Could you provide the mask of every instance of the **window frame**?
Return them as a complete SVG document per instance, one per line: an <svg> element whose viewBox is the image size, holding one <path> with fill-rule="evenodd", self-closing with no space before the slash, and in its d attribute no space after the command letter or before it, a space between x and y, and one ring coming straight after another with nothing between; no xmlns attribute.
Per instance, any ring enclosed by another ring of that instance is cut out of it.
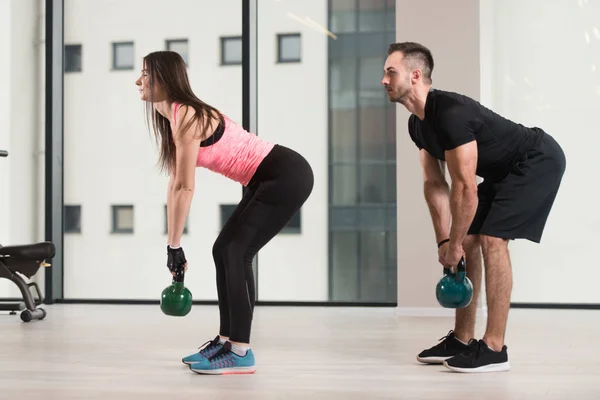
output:
<svg viewBox="0 0 600 400"><path fill-rule="evenodd" d="M298 63L302 63L302 35L299 31L295 33L283 33L277 34L277 63L283 64ZM300 46L300 53L298 58L282 58L282 47L283 39L290 38L295 38L296 36L299 40Z"/></svg>
<svg viewBox="0 0 600 400"><path fill-rule="evenodd" d="M119 41L111 43L112 49L112 71L125 71L134 70L135 66L135 41ZM134 54L132 58L133 62L131 66L117 66L117 48L124 45L131 45L133 49L132 50Z"/></svg>

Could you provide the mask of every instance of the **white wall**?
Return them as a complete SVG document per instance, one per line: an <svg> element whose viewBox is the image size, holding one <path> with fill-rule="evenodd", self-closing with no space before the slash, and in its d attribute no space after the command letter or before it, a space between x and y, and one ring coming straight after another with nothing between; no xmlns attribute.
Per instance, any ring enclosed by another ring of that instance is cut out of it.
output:
<svg viewBox="0 0 600 400"><path fill-rule="evenodd" d="M172 2L131 0L119 1L98 0L94 2L67 0L65 4L65 44L83 44L83 72L65 74L65 204L82 204L82 233L65 235L65 298L157 299L161 290L171 282L165 265L164 207L167 181L155 168L157 152L153 140L145 129L143 110L134 82L139 75L142 57L149 52L165 48L165 39L189 38L189 64L190 80L197 95L220 109L238 122L242 123L242 66L220 66L220 36L241 35L241 3L235 0L207 3L190 0ZM303 233L278 238L259 256L261 280L259 291L260 298L304 299L325 300L327 281L312 286L306 284L327 275L326 230L326 181L317 181L316 196L303 211ZM181 240L191 264L185 279L195 299L216 299L215 276L211 250L220 228L219 204L235 204L241 199L241 185L198 168L196 191L189 218L190 233ZM261 84L260 133L265 138L294 146L315 163L316 174L326 177L326 97L314 98L306 87L294 104L281 101L280 83L273 85ZM262 75L284 83L287 77L315 75L315 88L326 76L325 39L320 42L302 26L304 48L319 47L305 52L306 64L272 66L266 61ZM111 235L111 204L135 204L135 235ZM111 71L111 41L135 41L135 71ZM265 60L273 60L275 52L274 39L277 32L289 26L277 22L279 14L266 12L261 15L261 25L271 28L261 35L260 51ZM316 124L298 123L297 107L308 103L322 114L315 114ZM322 139L320 145L300 145L312 126L314 136ZM301 254L292 250L308 247L314 248L309 261ZM325 23L324 11L319 6L315 17ZM274 262L275 258L284 258L285 262ZM304 8L311 16L316 13ZM304 4L300 0L291 4Z"/></svg>
<svg viewBox="0 0 600 400"><path fill-rule="evenodd" d="M40 136L39 123L42 117L40 105L42 97L38 92L38 70L37 55L38 47L44 43L37 43L36 28L39 0L17 1L12 1L11 20L19 22L12 24L11 32L12 44L10 56L12 62L10 100L11 117L10 132L12 137L10 159L12 171L11 178L15 180L16 184L11 192L11 242L18 244L30 242L36 238L38 216L33 212L39 200L34 196L38 182L35 166L35 152Z"/></svg>
<svg viewBox="0 0 600 400"><path fill-rule="evenodd" d="M38 240L36 207L38 199L34 195L37 183L34 160L40 121L39 94L37 90L38 65L36 61L37 44L36 37L37 9L38 1L0 0L0 51L10 56L0 59L0 109L0 149L9 150L9 157L0 159L0 180L4 189L0 193L0 244L5 246L10 245L28 243ZM20 292L13 283L3 279L0 283L0 297L20 297Z"/></svg>
<svg viewBox="0 0 600 400"><path fill-rule="evenodd" d="M0 92L0 149L6 150L10 149L10 117L11 113L10 100L10 90L5 90L4 88L10 88L11 74L11 57L4 57L0 59L0 88L3 88ZM12 2L9 0L0 0L0 50L3 54L7 54L10 50L11 46L11 10ZM0 245L8 245L10 232L10 213L9 209L10 199L9 191L3 190L0 193ZM10 160L5 158L0 158L0 181L3 187L10 187ZM11 287L12 283L4 279L0 279L0 297L6 297L11 295L13 291ZM11 291L9 295L9 287Z"/></svg>
<svg viewBox="0 0 600 400"><path fill-rule="evenodd" d="M598 168L595 163L600 142L598 131L600 124L600 2L583 0L566 2L494 0L495 41L489 44L494 47L494 106L497 111L525 125L541 127L558 141L566 153L567 167L560 190L540 245L519 241L511 245L514 275L514 288L512 301L538 303L600 303L600 294L596 284L600 279L600 271L597 266L597 249L599 238L600 215L596 212L600 191L597 184Z"/></svg>
<svg viewBox="0 0 600 400"><path fill-rule="evenodd" d="M430 216L423 194L423 181L418 150L408 135L407 123L410 113L401 105L397 106L397 169L398 229L398 312L402 314L443 314L447 311L440 308L435 297L435 286L442 275L442 268L438 262L436 242ZM396 41L413 41L421 43L432 51L435 64L432 77L434 87L463 93L477 99L481 96L480 73L479 15L478 0L459 0L451 2L440 2L436 0L425 0L417 2L399 0L396 4ZM447 28L441 29L452 19L451 37Z"/></svg>
<svg viewBox="0 0 600 400"><path fill-rule="evenodd" d="M327 1L315 1L296 0L287 2L258 1L258 136L291 148L303 155L311 164L315 177L314 189L301 211L302 235L280 234L258 254L259 300L268 300L326 301L328 297L328 226L327 222L328 186L328 128L327 35L298 21L295 17L303 19L307 18L326 28L328 24ZM301 33L302 63L277 64L277 33Z"/></svg>

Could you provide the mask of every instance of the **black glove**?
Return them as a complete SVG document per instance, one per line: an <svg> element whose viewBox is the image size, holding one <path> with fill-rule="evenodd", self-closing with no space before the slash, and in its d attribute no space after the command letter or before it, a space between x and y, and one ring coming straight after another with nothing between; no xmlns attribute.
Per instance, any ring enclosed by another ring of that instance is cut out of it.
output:
<svg viewBox="0 0 600 400"><path fill-rule="evenodd" d="M174 281L179 282L183 282L183 278L185 270L185 265L187 261L182 247L174 249L167 245L167 266L170 271L175 274L174 277Z"/></svg>

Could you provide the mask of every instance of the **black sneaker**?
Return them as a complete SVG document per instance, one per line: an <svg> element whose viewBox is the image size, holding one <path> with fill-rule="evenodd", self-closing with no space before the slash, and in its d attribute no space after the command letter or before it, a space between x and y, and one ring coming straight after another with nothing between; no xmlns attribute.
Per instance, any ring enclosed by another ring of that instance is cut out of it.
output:
<svg viewBox="0 0 600 400"><path fill-rule="evenodd" d="M484 372L498 372L510 370L510 366L507 353L507 348L505 345L500 352L494 351L482 340L471 339L468 350L445 361L444 366L455 372L475 373Z"/></svg>
<svg viewBox="0 0 600 400"><path fill-rule="evenodd" d="M467 350L470 347L458 340L455 336L452 329L445 337L440 338L441 342L434 346L421 352L416 359L420 362L430 364L442 364L447 359Z"/></svg>

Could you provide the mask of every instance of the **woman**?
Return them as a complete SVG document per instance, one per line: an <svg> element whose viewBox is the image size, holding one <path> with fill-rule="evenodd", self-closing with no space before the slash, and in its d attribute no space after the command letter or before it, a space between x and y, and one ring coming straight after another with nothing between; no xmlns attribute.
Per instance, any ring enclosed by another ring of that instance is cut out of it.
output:
<svg viewBox="0 0 600 400"><path fill-rule="evenodd" d="M173 275L182 274L187 268L187 261L180 241L194 192L196 167L203 167L236 181L248 188L240 203L221 231L214 244L212 251L216 269L220 322L219 334L198 352L182 359L194 372L209 374L254 373L255 369L254 356L249 344L255 296L252 261L257 252L279 232L306 201L312 191L314 179L311 167L301 155L285 147L265 141L248 132L216 109L197 98L190 87L185 63L178 53L167 51L149 53L144 59L142 75L136 82L142 100L146 102L148 115L160 147L160 168L169 172L167 199L168 232L167 265Z"/></svg>

